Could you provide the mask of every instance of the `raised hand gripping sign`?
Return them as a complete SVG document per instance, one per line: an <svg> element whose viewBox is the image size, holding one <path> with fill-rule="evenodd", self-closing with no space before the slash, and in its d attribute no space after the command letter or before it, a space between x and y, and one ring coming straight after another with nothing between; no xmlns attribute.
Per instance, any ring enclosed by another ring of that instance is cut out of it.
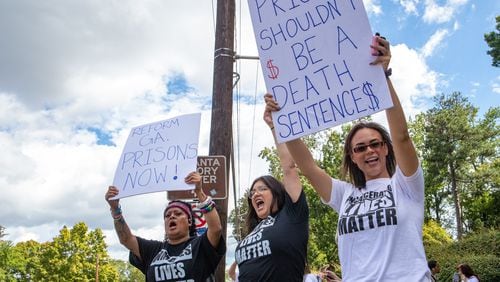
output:
<svg viewBox="0 0 500 282"><path fill-rule="evenodd" d="M291 140L359 118L373 114L392 106L391 100L384 73L381 67L368 65L376 58L371 55L370 45L372 41L372 34L368 19L362 0L248 0L258 50L267 90L275 99L281 107L280 111L273 113L273 119L277 134L277 138L279 143Z"/></svg>
<svg viewBox="0 0 500 282"><path fill-rule="evenodd" d="M201 113L184 115L132 128L117 167L113 183L120 191L118 198L161 191L169 191L194 189L194 185L189 185L184 182L184 178L189 172L196 171L197 163L199 133Z"/></svg>

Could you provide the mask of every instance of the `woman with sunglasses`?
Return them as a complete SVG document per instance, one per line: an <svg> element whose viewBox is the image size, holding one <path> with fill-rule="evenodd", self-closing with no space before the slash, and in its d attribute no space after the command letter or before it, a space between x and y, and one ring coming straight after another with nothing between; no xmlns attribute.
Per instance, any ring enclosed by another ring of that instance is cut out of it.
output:
<svg viewBox="0 0 500 282"><path fill-rule="evenodd" d="M262 176L254 180L248 194L248 211L245 224L246 237L240 241L235 251L235 257L239 270L238 281L293 281L302 282L304 273L307 253L309 211L305 194L302 189L296 166L285 144L276 144L278 154L283 174L283 183L270 175ZM272 119L270 111L266 108L264 115L264 120L269 126L276 141Z"/></svg>
<svg viewBox="0 0 500 282"><path fill-rule="evenodd" d="M422 241L422 228L424 216L424 179L415 148L409 135L404 113L389 76L391 71L388 67L391 57L389 42L381 37L375 37L378 44L371 46L379 51L379 55L370 65L382 65L387 77L387 82L394 106L386 111L390 134L384 127L374 122L362 122L353 126L345 141L342 171L343 175L349 182L331 178L326 171L318 166L304 142L299 139L287 142L287 147L299 168L325 203L334 209L339 215L338 230L338 245L343 281L429 281L430 277ZM269 93L265 97L268 110L279 111L279 106Z"/></svg>
<svg viewBox="0 0 500 282"><path fill-rule="evenodd" d="M217 266L224 255L226 247L222 233L222 228L219 216L212 198L206 195L201 188L201 175L196 172L192 172L185 177L185 183L197 185L194 191L200 203L197 207L204 215L208 228L203 235L197 237L191 205L187 202L176 200L169 203L163 212L165 234L164 241L147 240L133 234L124 219L118 199L111 199L119 194L119 190L111 185L104 196L109 205L114 222L114 226L121 244L130 250L129 259L131 264L143 272L147 281L215 281L214 273Z"/></svg>

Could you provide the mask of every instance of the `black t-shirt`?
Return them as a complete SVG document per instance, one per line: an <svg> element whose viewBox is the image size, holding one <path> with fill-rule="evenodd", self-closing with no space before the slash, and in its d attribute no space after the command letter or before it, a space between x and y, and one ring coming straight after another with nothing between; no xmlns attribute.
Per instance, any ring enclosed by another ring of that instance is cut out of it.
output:
<svg viewBox="0 0 500 282"><path fill-rule="evenodd" d="M224 254L226 250L226 245L222 235L217 248L213 248L209 241L206 232L204 234L198 237L192 237L187 241L177 245L171 245L166 242L152 240L148 240L138 237L139 250L142 260L130 252L129 259L130 263L143 272L146 276L146 281L176 281L195 282L214 281L213 273Z"/></svg>
<svg viewBox="0 0 500 282"><path fill-rule="evenodd" d="M285 204L281 210L261 221L247 237L238 244L235 251L235 257L238 264L239 272L238 281L303 281L309 231L309 210L303 190L298 201L293 204L290 197L286 194Z"/></svg>

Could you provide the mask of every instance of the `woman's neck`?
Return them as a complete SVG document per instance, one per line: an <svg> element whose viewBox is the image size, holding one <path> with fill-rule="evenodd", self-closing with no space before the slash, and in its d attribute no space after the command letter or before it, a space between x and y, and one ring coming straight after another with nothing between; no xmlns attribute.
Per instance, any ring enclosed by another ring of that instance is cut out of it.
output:
<svg viewBox="0 0 500 282"><path fill-rule="evenodd" d="M186 235L186 236L175 238L168 238L167 241L169 244L174 245L180 244L188 240L189 239L189 235Z"/></svg>

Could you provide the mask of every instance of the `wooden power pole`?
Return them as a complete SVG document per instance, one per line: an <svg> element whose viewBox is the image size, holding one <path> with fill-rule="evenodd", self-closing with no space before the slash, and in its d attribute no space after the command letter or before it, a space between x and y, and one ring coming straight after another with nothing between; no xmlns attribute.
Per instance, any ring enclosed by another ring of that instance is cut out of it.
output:
<svg viewBox="0 0 500 282"><path fill-rule="evenodd" d="M226 175L229 176L229 169L231 165L230 158L232 147L232 101L233 97L232 93L233 79L234 45L235 0L217 0L217 9L215 39L214 66L212 106L210 139L209 152L209 156L220 155L225 156L227 161L226 170ZM224 199L216 200L217 208L220 215L223 235L226 243L227 243L228 198ZM225 256L224 256L216 271L216 281L225 281Z"/></svg>

